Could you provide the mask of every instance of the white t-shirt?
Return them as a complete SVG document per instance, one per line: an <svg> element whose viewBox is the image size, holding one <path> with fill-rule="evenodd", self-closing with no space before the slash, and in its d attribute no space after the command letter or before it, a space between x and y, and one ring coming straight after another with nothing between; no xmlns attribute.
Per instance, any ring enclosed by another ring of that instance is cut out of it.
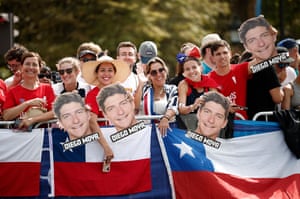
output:
<svg viewBox="0 0 300 199"><path fill-rule="evenodd" d="M12 84L14 77L14 75L11 76L4 80L4 81L6 85L6 86L10 86Z"/></svg>
<svg viewBox="0 0 300 199"><path fill-rule="evenodd" d="M124 82L120 83L126 90L132 94L133 97L137 89L139 84L139 80L137 75L132 72L131 73L128 77Z"/></svg>
<svg viewBox="0 0 300 199"><path fill-rule="evenodd" d="M78 86L76 90L83 89L85 93L84 92L85 96L84 94L85 97L90 90L91 90L91 86L89 84L78 81L77 80ZM52 87L56 96L60 95L64 90L63 82L58 82L60 83L53 84Z"/></svg>
<svg viewBox="0 0 300 199"><path fill-rule="evenodd" d="M296 79L297 75L294 69L295 68L293 68L289 66L288 66L284 69L286 69L286 73L287 75L285 79L281 84L282 87L286 86L289 82L292 82Z"/></svg>

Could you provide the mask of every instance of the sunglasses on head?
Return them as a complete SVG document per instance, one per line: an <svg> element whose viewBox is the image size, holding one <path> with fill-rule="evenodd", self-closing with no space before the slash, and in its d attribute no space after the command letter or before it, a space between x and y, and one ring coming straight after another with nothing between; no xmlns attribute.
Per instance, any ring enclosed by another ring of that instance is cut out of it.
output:
<svg viewBox="0 0 300 199"><path fill-rule="evenodd" d="M73 72L73 68L67 68L69 69L64 69L58 70L58 72L60 75L64 75L65 71L67 74L71 74Z"/></svg>
<svg viewBox="0 0 300 199"><path fill-rule="evenodd" d="M165 71L165 68L160 68L157 70L151 70L150 73L151 76L155 76L159 73L161 73Z"/></svg>
<svg viewBox="0 0 300 199"><path fill-rule="evenodd" d="M39 75L38 73L38 78L43 79L41 78L47 77L45 78L51 79L51 75L49 74L40 73Z"/></svg>

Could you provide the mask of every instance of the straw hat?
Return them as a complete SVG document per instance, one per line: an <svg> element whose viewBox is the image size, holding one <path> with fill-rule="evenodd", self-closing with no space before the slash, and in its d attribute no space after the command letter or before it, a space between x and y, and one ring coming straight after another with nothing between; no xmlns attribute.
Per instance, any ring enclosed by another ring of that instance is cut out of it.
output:
<svg viewBox="0 0 300 199"><path fill-rule="evenodd" d="M113 83L118 82L123 82L127 79L130 74L131 71L129 65L125 62L121 60L116 60L109 56L103 55L105 56L100 57L97 61L90 61L83 63L82 68L82 75L86 82L92 85L98 86L98 81L96 71L97 66L98 66L103 63L112 63L116 71L116 73L113 80Z"/></svg>

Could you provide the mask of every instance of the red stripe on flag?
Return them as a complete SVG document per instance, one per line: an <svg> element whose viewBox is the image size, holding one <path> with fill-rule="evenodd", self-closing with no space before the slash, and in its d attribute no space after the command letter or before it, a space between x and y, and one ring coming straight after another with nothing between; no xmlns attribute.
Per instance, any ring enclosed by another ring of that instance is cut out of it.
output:
<svg viewBox="0 0 300 199"><path fill-rule="evenodd" d="M299 186L300 188L300 174L295 174L285 178L242 178L226 174L217 173L211 172L205 172L172 172L173 174L176 196L177 199L191 199L198 198L196 199L219 198L262 198L285 199L299 199L300 197Z"/></svg>
<svg viewBox="0 0 300 199"><path fill-rule="evenodd" d="M144 111L145 115L151 115L151 110L149 110L149 105L151 100L148 98L151 96L149 91L146 96L144 98L144 102L143 107L144 105Z"/></svg>
<svg viewBox="0 0 300 199"><path fill-rule="evenodd" d="M55 196L93 196L118 195L142 192L151 190L150 159L144 159L142 160L119 162L111 162L111 171L108 173L102 173L102 163L66 162L54 162L55 184Z"/></svg>
<svg viewBox="0 0 300 199"><path fill-rule="evenodd" d="M14 197L21 196L38 196L40 193L40 162L0 162L0 196L16 196Z"/></svg>

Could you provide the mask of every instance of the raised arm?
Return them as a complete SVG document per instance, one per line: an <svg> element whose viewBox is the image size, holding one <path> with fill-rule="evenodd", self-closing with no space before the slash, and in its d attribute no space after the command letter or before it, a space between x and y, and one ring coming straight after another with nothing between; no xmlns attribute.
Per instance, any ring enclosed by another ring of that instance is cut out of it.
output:
<svg viewBox="0 0 300 199"><path fill-rule="evenodd" d="M96 114L91 112L91 118L89 123L91 128L92 132L97 132L99 134L99 138L98 141L99 143L103 148L105 156L104 159L108 164L110 162L114 155L113 156L113 152L111 148L108 144L105 138L104 137L102 132L98 124L97 120L97 116Z"/></svg>

